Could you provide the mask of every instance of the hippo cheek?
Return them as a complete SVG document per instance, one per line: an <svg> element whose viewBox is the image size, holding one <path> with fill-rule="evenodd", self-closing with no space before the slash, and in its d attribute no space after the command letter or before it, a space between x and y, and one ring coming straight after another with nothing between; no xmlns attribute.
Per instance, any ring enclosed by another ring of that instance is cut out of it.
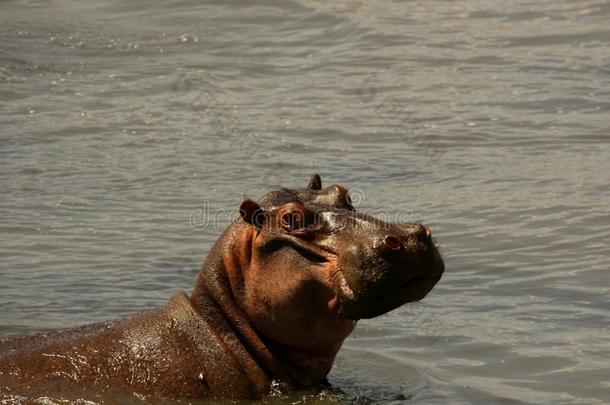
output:
<svg viewBox="0 0 610 405"><path fill-rule="evenodd" d="M303 350L316 350L320 348L332 346L341 341L353 330L353 323L343 318L328 316L327 303L334 295L333 291L328 284L320 281L314 271L296 271L291 269L282 277L270 277L262 276L252 282L252 286L246 293L245 310L253 325L258 331L270 341L285 347ZM268 268L267 275L272 275L273 271Z"/></svg>

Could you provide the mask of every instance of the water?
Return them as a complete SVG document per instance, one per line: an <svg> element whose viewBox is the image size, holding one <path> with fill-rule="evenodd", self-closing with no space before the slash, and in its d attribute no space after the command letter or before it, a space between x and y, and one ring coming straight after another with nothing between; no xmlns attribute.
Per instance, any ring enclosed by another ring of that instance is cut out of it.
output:
<svg viewBox="0 0 610 405"><path fill-rule="evenodd" d="M176 289L190 290L206 252L231 218L243 195L257 198L277 184L300 188L315 169L325 182L349 185L360 210L388 209L390 214L429 222L443 251L447 269L442 281L423 302L361 323L340 352L329 379L350 398L412 403L607 403L610 399L610 273L608 269L610 230L610 56L610 3L597 1L482 2L314 1L219 2L185 1L3 1L0 5L0 273L0 336L31 332L113 318L164 304Z"/></svg>

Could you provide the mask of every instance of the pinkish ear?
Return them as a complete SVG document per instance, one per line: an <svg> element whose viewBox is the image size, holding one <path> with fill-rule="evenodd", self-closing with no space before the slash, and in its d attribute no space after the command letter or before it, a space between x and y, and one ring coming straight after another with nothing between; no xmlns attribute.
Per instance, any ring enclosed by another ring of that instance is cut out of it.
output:
<svg viewBox="0 0 610 405"><path fill-rule="evenodd" d="M320 190L322 186L321 179L320 175L317 173L313 173L309 183L307 187L309 189L316 190Z"/></svg>
<svg viewBox="0 0 610 405"><path fill-rule="evenodd" d="M254 200L246 199L241 203L239 211L242 219L247 223L255 226L260 229L266 222L266 217L265 213L261 207Z"/></svg>

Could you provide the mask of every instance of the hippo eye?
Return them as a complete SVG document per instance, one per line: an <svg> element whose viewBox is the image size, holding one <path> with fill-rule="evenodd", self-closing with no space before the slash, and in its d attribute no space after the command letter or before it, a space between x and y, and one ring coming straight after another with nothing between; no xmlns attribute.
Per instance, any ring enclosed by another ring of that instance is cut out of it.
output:
<svg viewBox="0 0 610 405"><path fill-rule="evenodd" d="M295 230L303 228L305 225L305 221L302 213L298 212L287 212L281 215L281 219L282 227L288 230Z"/></svg>

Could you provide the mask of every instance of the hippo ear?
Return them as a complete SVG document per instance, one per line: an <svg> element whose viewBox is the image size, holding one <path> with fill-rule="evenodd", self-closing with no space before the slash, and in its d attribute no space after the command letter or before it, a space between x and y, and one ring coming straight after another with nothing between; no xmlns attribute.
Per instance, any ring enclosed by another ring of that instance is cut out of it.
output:
<svg viewBox="0 0 610 405"><path fill-rule="evenodd" d="M316 190L320 190L322 186L321 179L320 175L317 173L313 173L310 181L307 187L309 189Z"/></svg>
<svg viewBox="0 0 610 405"><path fill-rule="evenodd" d="M241 217L245 222L255 226L258 228L262 227L266 221L266 216L262 208L254 200L246 199L241 203L239 212Z"/></svg>

